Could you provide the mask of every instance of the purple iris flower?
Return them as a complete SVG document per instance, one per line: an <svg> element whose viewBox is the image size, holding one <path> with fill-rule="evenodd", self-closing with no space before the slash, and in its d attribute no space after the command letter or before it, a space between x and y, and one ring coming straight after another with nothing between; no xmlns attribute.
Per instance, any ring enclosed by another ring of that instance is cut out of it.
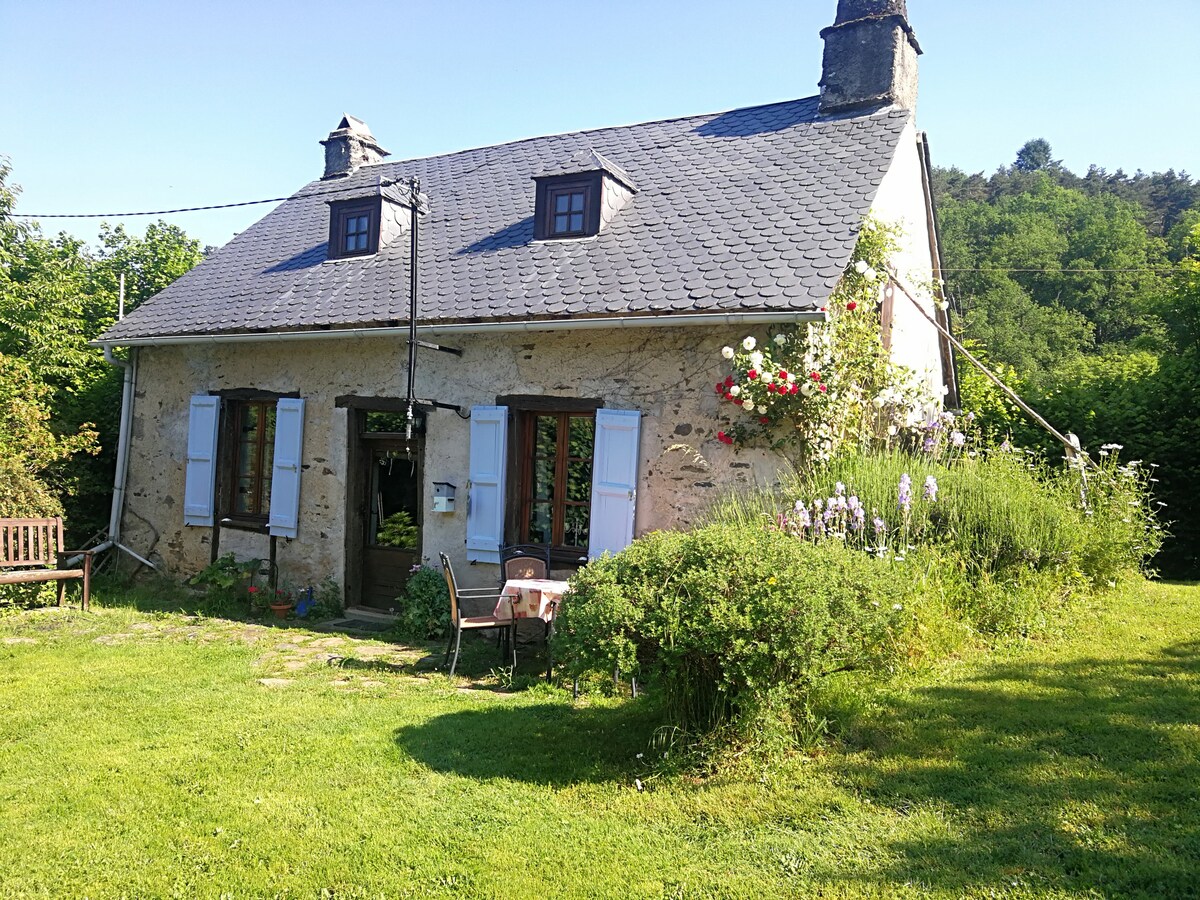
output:
<svg viewBox="0 0 1200 900"><path fill-rule="evenodd" d="M904 473L901 478L899 483L898 500L898 507L907 512L910 508L912 499L911 490L911 479L908 473Z"/></svg>
<svg viewBox="0 0 1200 900"><path fill-rule="evenodd" d="M932 474L925 478L923 497L931 502L936 502L937 498L938 487L936 479Z"/></svg>

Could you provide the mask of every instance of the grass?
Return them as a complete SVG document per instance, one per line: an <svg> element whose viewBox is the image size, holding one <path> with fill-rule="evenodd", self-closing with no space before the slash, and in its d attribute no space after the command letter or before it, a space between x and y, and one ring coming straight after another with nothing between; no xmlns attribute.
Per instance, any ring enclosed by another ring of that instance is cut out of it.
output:
<svg viewBox="0 0 1200 900"><path fill-rule="evenodd" d="M654 697L570 699L569 693L542 686L510 694L498 688L493 647L477 642L454 682L428 669L428 650L324 636L301 628L260 628L108 603L89 615L41 609L0 619L0 897L335 897L472 896L483 897L998 896L1015 897L1196 896L1200 881L1200 586L1132 582L1109 596L1103 607L1080 609L1063 639L971 653L864 695L857 717L824 753L751 772L747 766L710 778L650 773L648 739L658 721Z"/></svg>

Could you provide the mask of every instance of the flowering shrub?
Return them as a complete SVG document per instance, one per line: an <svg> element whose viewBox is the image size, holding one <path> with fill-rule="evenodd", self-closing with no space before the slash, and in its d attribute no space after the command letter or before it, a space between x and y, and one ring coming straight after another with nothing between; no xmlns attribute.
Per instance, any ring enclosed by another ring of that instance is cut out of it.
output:
<svg viewBox="0 0 1200 900"><path fill-rule="evenodd" d="M859 237L854 256L832 296L823 322L782 329L762 343L753 335L721 351L734 370L715 386L716 394L737 409L728 426L718 432L718 440L729 445L763 442L778 449L792 443L803 461L826 461L843 450L897 442L916 430L940 403L912 370L892 362L882 342L879 307L885 292L893 290L883 276L885 261L895 247L894 231L869 220Z"/></svg>

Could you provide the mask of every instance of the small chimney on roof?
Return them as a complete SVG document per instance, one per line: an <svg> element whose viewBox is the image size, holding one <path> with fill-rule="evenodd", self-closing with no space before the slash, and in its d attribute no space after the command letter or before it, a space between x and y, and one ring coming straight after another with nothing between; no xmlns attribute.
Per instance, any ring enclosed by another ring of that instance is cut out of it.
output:
<svg viewBox="0 0 1200 900"><path fill-rule="evenodd" d="M907 17L905 0L839 0L835 24L820 31L825 43L819 107L824 114L883 107L891 105L910 110L915 109L918 85L917 58L922 52Z"/></svg>
<svg viewBox="0 0 1200 900"><path fill-rule="evenodd" d="M378 144L365 122L349 115L344 115L336 129L330 133L328 137L320 142L325 147L325 168L323 179L348 175L364 164L377 163L390 154Z"/></svg>

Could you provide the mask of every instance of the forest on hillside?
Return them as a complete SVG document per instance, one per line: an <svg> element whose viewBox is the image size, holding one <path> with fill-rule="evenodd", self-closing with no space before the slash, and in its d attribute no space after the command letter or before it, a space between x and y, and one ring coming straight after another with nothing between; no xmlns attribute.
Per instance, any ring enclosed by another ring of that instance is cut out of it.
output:
<svg viewBox="0 0 1200 900"><path fill-rule="evenodd" d="M945 167L934 172L945 267L944 277L959 337L1060 430L1073 431L1092 454L1113 452L1105 445L1122 444L1121 458L1155 465L1156 490L1172 535L1156 562L1165 575L1197 575L1196 480L1200 420L1195 387L1200 380L1200 184L1183 173L1110 172L1094 166L1081 176L1065 169L1045 140L1032 140L1018 151L1013 163L988 176ZM0 157L0 516L66 514L73 543L85 540L107 524L120 402L120 370L106 363L100 350L87 344L117 317L119 275L125 274L127 310L150 297L200 261L206 251L180 228L157 221L140 237L106 225L95 248L64 232L48 236L38 223L15 217L18 191ZM1062 451L980 375L960 359L963 410L973 412L990 438L1040 449L1053 461Z"/></svg>
<svg viewBox="0 0 1200 900"><path fill-rule="evenodd" d="M956 334L1059 430L1074 432L1092 454L1111 452L1104 445L1120 445L1121 458L1156 466L1154 487L1172 536L1155 563L1167 575L1197 574L1196 480L1200 421L1196 388L1200 377L1200 184L1184 173L1109 172L1096 166L1079 176L1054 159L1050 143L1037 138L1019 149L1012 164L988 176L945 167L934 172L947 291L952 301ZM1043 448L1049 458L1061 455L1061 449L960 359L964 407L977 413L993 437L1012 434L1015 443Z"/></svg>

